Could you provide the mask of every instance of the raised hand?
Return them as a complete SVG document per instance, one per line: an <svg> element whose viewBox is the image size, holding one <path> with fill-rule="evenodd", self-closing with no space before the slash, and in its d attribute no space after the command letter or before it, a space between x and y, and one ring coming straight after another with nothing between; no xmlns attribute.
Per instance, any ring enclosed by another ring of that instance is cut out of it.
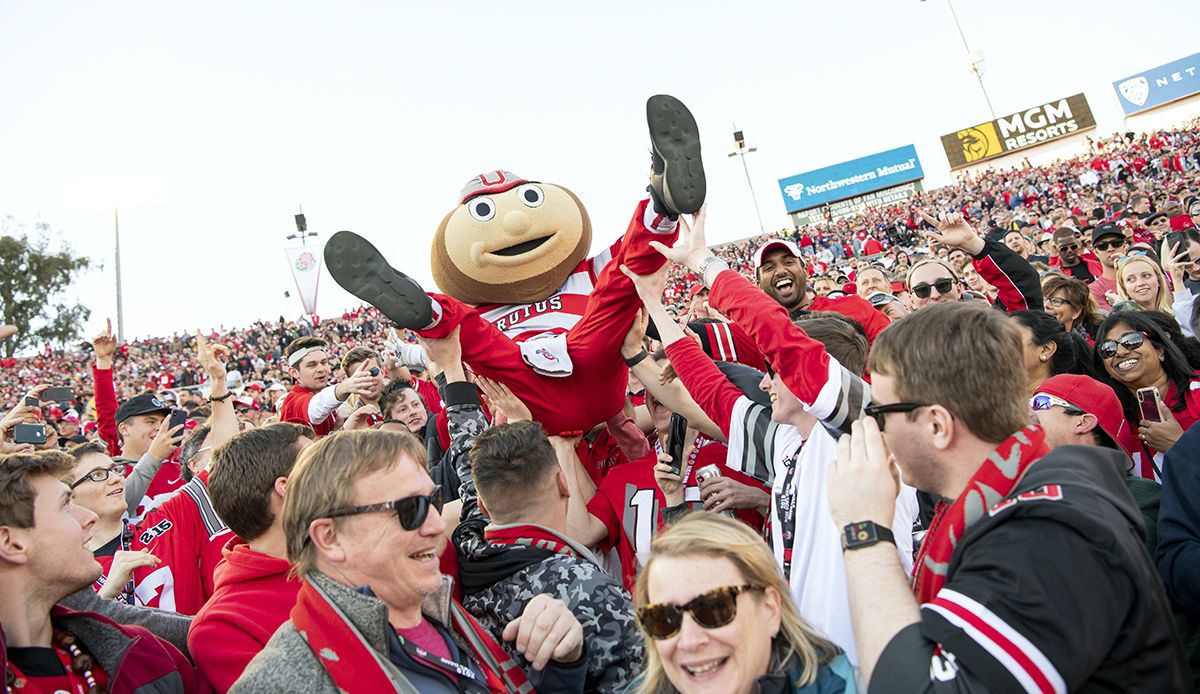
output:
<svg viewBox="0 0 1200 694"><path fill-rule="evenodd" d="M92 341L95 362L98 369L109 369L112 367L113 359L117 344L116 340L112 333L111 319L106 319L106 328L96 336Z"/></svg>
<svg viewBox="0 0 1200 694"><path fill-rule="evenodd" d="M197 353L197 360L201 365L211 382L224 381L227 375L226 362L231 354L228 347L219 343L210 344L205 336L198 329L196 333Z"/></svg>
<svg viewBox="0 0 1200 694"><path fill-rule="evenodd" d="M706 205L702 205L700 209L692 218L691 225L682 215L679 220L680 230L677 242L673 247L668 247L660 242L653 240L649 242L652 247L671 261L688 267L696 272L704 259L712 254L707 245L705 235Z"/></svg>
<svg viewBox="0 0 1200 694"><path fill-rule="evenodd" d="M926 238L951 246L962 248L973 255L983 250L984 242L973 227L969 224L961 213L940 213L936 219L924 210L918 210L919 215L935 229L925 232Z"/></svg>
<svg viewBox="0 0 1200 694"><path fill-rule="evenodd" d="M481 376L476 376L476 383L487 397L493 409L497 410L505 416L508 422L532 421L531 412L521 399L513 394L511 390L504 384Z"/></svg>

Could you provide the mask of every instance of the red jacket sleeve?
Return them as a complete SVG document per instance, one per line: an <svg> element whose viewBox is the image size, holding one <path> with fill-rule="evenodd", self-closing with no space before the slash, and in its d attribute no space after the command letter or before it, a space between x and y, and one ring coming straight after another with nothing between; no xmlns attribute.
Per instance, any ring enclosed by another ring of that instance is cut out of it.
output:
<svg viewBox="0 0 1200 694"><path fill-rule="evenodd" d="M833 431L849 432L850 424L862 416L862 411L869 402L869 388L864 381L847 370L828 354L823 344L811 338L791 321L786 310L776 302L767 298L762 291L736 272L721 271L711 287L709 303L742 326L755 341L768 361L787 387L805 406L807 410ZM852 302L847 302L848 308L856 305ZM677 364L676 371L682 375Z"/></svg>
<svg viewBox="0 0 1200 694"><path fill-rule="evenodd" d="M101 438L107 445L110 456L118 456L121 452L121 446L115 418L118 406L113 377L113 369L98 369L93 362L92 369L95 405L98 431Z"/></svg>
<svg viewBox="0 0 1200 694"><path fill-rule="evenodd" d="M707 416L719 426L723 435L728 437L734 406L738 399L743 396L742 392L730 382L693 339L684 338L667 345L665 349L669 359L684 386Z"/></svg>
<svg viewBox="0 0 1200 694"><path fill-rule="evenodd" d="M973 259L972 264L983 279L999 290L998 303L1009 313L1022 310L1043 310L1043 300L1039 275L1030 263L1003 244L992 240L985 240L984 249Z"/></svg>

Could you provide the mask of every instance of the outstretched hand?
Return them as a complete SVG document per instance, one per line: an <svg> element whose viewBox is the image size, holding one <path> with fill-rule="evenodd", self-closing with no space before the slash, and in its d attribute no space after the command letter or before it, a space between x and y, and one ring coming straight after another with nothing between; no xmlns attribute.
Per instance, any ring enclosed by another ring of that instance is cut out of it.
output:
<svg viewBox="0 0 1200 694"><path fill-rule="evenodd" d="M678 239L673 247L669 247L657 241L650 241L649 245L671 261L686 266L694 272L699 272L702 268L703 260L712 254L707 245L705 235L706 203L692 218L692 223L688 223L685 217L681 216L679 220L680 229Z"/></svg>
<svg viewBox="0 0 1200 694"><path fill-rule="evenodd" d="M639 297L646 306L661 305L666 283L666 278L670 265L666 264L652 275L635 275L628 266L622 264L619 269L631 280Z"/></svg>
<svg viewBox="0 0 1200 694"><path fill-rule="evenodd" d="M918 210L919 215L935 229L924 233L931 241L936 241L952 247L958 247L974 255L983 250L984 242L975 229L965 218L963 214L957 212L951 213L940 213L936 219L924 210Z"/></svg>

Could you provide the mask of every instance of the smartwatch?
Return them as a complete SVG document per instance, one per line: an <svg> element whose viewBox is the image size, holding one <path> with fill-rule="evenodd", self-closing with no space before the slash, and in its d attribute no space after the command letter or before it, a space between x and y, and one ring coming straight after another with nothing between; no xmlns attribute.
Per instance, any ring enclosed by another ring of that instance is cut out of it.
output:
<svg viewBox="0 0 1200 694"><path fill-rule="evenodd" d="M842 546L844 550L852 550L870 546L884 541L895 545L895 537L891 530L868 520L849 524L843 528Z"/></svg>

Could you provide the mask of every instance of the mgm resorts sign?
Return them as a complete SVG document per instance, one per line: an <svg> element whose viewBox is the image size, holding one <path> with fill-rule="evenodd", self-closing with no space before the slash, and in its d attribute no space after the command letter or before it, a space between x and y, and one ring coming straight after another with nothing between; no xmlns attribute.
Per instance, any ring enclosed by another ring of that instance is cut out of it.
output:
<svg viewBox="0 0 1200 694"><path fill-rule="evenodd" d="M1046 103L940 137L952 170L1016 152L1094 128L1096 123L1083 93Z"/></svg>

